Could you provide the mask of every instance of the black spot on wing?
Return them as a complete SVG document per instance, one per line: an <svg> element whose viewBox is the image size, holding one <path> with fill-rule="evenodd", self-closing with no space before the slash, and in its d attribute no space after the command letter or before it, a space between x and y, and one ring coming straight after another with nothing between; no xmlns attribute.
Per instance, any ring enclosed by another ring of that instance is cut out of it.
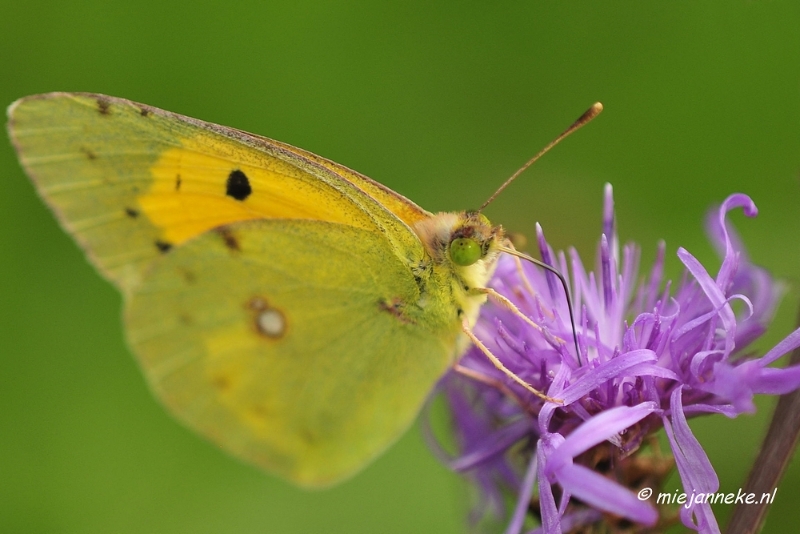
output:
<svg viewBox="0 0 800 534"><path fill-rule="evenodd" d="M132 208L126 207L125 210L126 215L131 218L136 218L139 216L139 212L136 210Z"/></svg>
<svg viewBox="0 0 800 534"><path fill-rule="evenodd" d="M110 102L106 99L102 97L98 97L97 102L98 110L100 114L106 116L110 115Z"/></svg>
<svg viewBox="0 0 800 534"><path fill-rule="evenodd" d="M180 173L176 175L175 186L175 190L178 191L180 190L181 184L182 182Z"/></svg>
<svg viewBox="0 0 800 534"><path fill-rule="evenodd" d="M146 117L150 114L150 112L149 110L144 108L140 108L140 112L141 116Z"/></svg>
<svg viewBox="0 0 800 534"><path fill-rule="evenodd" d="M154 243L156 247L161 253L165 253L169 251L173 246L172 244L165 241L160 240L156 240Z"/></svg>
<svg viewBox="0 0 800 534"><path fill-rule="evenodd" d="M94 152L89 149L84 147L85 148L81 148L81 150L86 156L89 160L96 160L97 156Z"/></svg>
<svg viewBox="0 0 800 534"><path fill-rule="evenodd" d="M226 195L230 196L236 200L243 201L253 192L248 178L243 171L236 169L230 173L226 182Z"/></svg>
<svg viewBox="0 0 800 534"><path fill-rule="evenodd" d="M226 227L220 227L215 231L222 237L224 245L230 250L237 252L241 250L239 242L236 236L233 231Z"/></svg>

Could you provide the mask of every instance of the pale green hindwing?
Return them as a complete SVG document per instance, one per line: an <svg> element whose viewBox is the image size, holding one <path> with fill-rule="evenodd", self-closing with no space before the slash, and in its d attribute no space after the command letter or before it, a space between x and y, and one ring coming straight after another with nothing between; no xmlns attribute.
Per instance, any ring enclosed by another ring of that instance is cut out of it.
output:
<svg viewBox="0 0 800 534"><path fill-rule="evenodd" d="M379 233L327 222L266 220L236 223L193 239L156 260L140 286L135 288L127 304L128 338L156 394L179 419L236 455L306 486L326 486L352 474L392 443L412 423L430 389L452 362L458 330L444 293L430 292L431 308L419 307L420 289L409 271Z"/></svg>

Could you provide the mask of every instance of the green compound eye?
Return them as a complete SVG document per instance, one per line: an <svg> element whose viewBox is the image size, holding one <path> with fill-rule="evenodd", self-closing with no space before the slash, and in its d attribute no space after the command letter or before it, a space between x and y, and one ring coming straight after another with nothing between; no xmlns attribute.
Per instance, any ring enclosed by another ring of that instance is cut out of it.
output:
<svg viewBox="0 0 800 534"><path fill-rule="evenodd" d="M449 254L450 258L456 265L463 266L468 266L473 264L481 258L481 248L476 240L469 238L457 238L451 241L449 248Z"/></svg>

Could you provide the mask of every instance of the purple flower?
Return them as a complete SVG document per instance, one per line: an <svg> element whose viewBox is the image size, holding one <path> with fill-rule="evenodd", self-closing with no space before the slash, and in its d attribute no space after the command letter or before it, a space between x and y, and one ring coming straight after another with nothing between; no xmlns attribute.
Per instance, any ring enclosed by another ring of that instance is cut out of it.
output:
<svg viewBox="0 0 800 534"><path fill-rule="evenodd" d="M731 417L754 410L753 394L782 394L800 387L800 366L778 369L767 366L800 344L799 328L760 358L741 351L766 330L782 290L764 270L750 263L737 236L725 225L729 210L742 207L747 216L756 216L756 206L745 194L730 195L708 220L708 231L723 260L714 277L687 251L679 247L677 255L687 269L678 285L663 279L665 244L659 244L658 256L648 276L639 283L639 249L633 245L623 247L620 260L615 228L611 185L605 191L603 226L595 272L587 272L576 252L554 254L537 224L537 236L542 259L569 277L575 313L579 355L575 349L564 290L553 274L503 254L490 286L509 299L539 327L535 328L504 307L490 302L483 309L473 331L515 375L564 404L546 403L506 377L476 348L469 349L457 367L442 379L438 387L450 406L458 450L456 457L444 456L450 468L470 475L480 495L472 518L474 522L491 515L507 520L507 533L521 533L529 513L542 524L535 532L560 533L605 519L609 525L666 525L671 519L636 492L649 486L657 495L674 462L654 447L653 435L664 426L686 495L716 492L720 486L713 468L687 423L687 417L716 412ZM693 531L720 532L709 504L701 499L680 508L680 520ZM516 503L509 517L509 494Z"/></svg>

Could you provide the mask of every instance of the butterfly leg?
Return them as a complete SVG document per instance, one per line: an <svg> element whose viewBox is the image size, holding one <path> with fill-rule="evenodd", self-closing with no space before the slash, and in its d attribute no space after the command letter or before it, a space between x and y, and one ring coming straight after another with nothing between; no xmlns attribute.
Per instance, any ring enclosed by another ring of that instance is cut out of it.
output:
<svg viewBox="0 0 800 534"><path fill-rule="evenodd" d="M516 402L518 406L524 410L531 410L530 403L525 403L514 390L513 390L503 381L488 375L482 372L463 365L456 361L452 368L455 372L465 377L498 390L507 398L511 399Z"/></svg>
<svg viewBox="0 0 800 534"><path fill-rule="evenodd" d="M534 322L526 315L512 302L507 298L493 289L491 288L472 288L470 292L481 294L485 294L494 300L499 304L516 315L527 324L538 331L543 332L542 327ZM566 344L566 340L554 335L552 337L557 343Z"/></svg>
<svg viewBox="0 0 800 534"><path fill-rule="evenodd" d="M462 330L470 339L483 353L497 369L530 392L547 402L551 402L563 405L563 401L546 395L531 386L514 373L504 366L502 362L477 338L467 323L463 321L462 326Z"/></svg>

